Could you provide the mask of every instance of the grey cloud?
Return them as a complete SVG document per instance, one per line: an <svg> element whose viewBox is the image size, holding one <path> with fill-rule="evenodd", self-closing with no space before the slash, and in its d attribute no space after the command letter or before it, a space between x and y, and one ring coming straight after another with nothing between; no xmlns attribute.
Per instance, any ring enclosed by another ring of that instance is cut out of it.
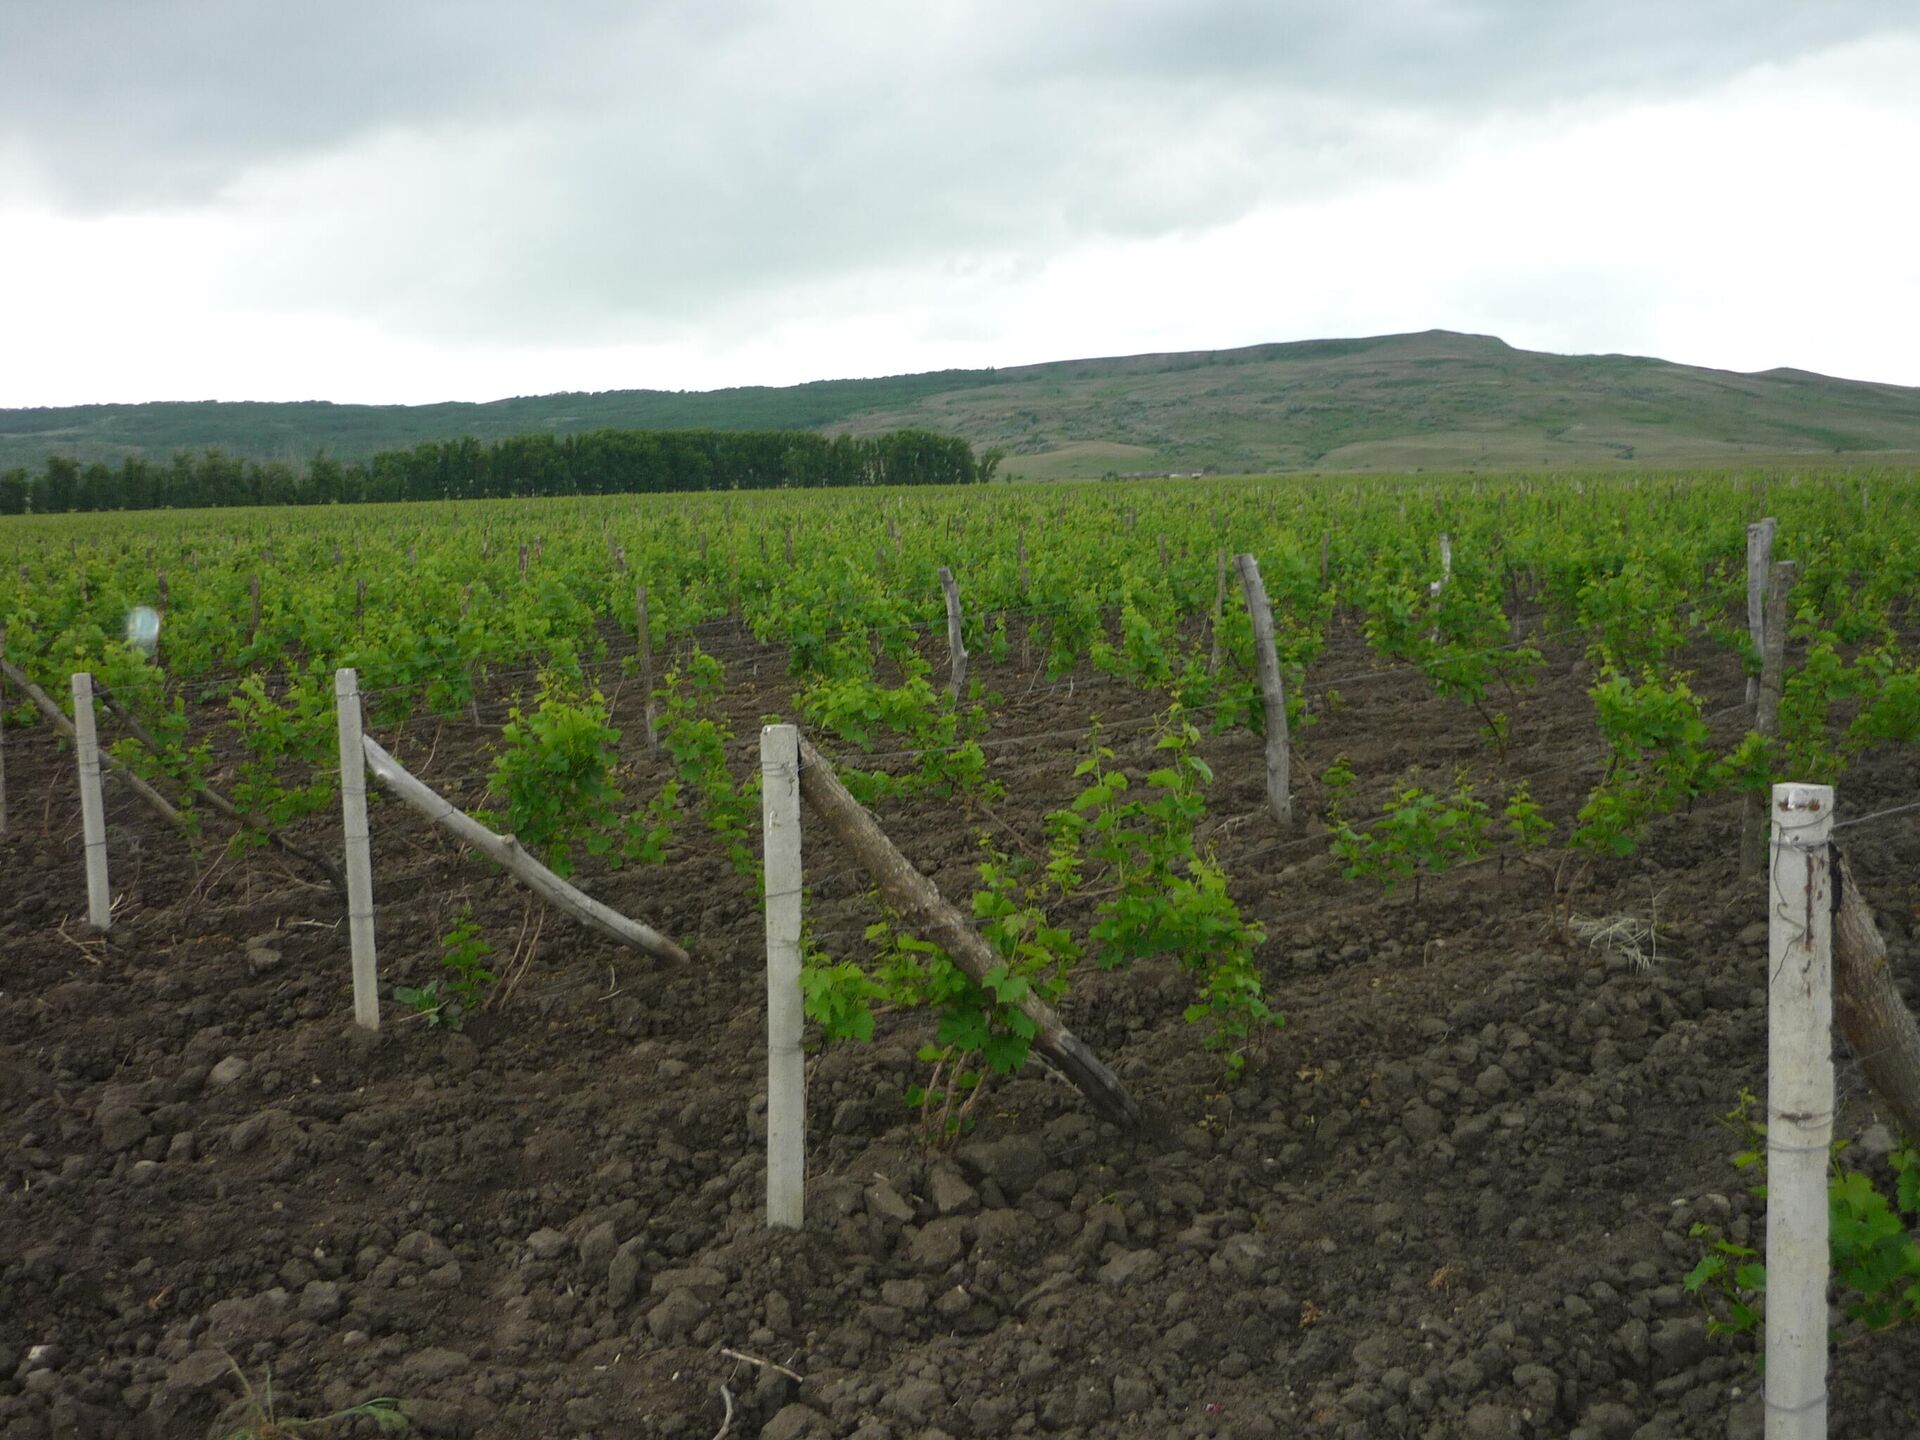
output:
<svg viewBox="0 0 1920 1440"><path fill-rule="evenodd" d="M325 6L240 0L8 0L0 9L0 153L27 153L54 203L78 212L217 205L252 227L225 272L233 298L254 306L349 312L415 335L582 343L657 340L790 285L928 264L1028 265L1078 239L1150 236L1226 222L1265 202L1420 171L1475 122L1618 94L1683 93L1747 68L1915 22L1910 3L1692 0L1277 3L1273 0L987 0L936 7L867 0L807 4L597 0L342 0Z"/></svg>
<svg viewBox="0 0 1920 1440"><path fill-rule="evenodd" d="M339 0L325 5L233 0L10 0L0 11L0 134L36 158L42 184L63 204L85 210L200 203L251 168L325 152L391 129L454 130L508 115L600 114L637 90L710 93L717 107L765 110L769 127L788 130L778 106L812 92L883 95L901 80L948 100L956 127L995 109L1043 110L1048 94L1115 94L1152 105L1288 94L1454 111L1575 98L1598 89L1645 90L1710 79L1756 63L1918 22L1908 0L1635 0L1574 4L1540 0L1370 0L1355 5L1268 0L1114 0L1098 5L1040 0L983 0L944 8L857 0L842 5L608 0Z"/></svg>

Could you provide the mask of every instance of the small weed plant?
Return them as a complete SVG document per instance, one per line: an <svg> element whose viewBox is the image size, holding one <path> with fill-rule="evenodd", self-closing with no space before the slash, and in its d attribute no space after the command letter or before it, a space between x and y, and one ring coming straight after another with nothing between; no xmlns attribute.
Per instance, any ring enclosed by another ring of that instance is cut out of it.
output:
<svg viewBox="0 0 1920 1440"><path fill-rule="evenodd" d="M461 1030L467 1017L479 1008L497 976L487 967L494 948L465 908L453 925L441 938L443 974L418 987L396 986L395 999L409 1006L430 1025Z"/></svg>

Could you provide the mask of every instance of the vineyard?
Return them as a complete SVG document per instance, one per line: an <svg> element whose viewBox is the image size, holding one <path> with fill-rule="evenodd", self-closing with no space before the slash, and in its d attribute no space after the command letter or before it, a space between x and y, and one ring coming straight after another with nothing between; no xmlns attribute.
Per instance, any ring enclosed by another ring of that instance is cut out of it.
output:
<svg viewBox="0 0 1920 1440"><path fill-rule="evenodd" d="M16 517L0 522L2 970L0 974L0 1436L267 1435L324 1418L326 1434L916 1436L1698 1437L1760 1434L1752 1250L1765 1230L1743 1119L1766 1088L1767 887L1760 799L1781 779L1834 785L1837 838L1905 990L1920 918L1920 475L1863 469L1789 473L1273 480L755 492ZM1837 1291L1833 1433L1890 1439L1920 1433L1912 1296L1866 1265ZM797 896L804 1031L804 1224L769 1227L768 920ZM1920 1170L1858 1060L1840 1052L1839 1163L1855 1191L1920 1201ZM762 726L798 727L800 885L763 846ZM831 779L964 922L944 939L856 847L821 788ZM621 941L448 833L447 807L662 944ZM342 735L348 718L392 765L364 766L372 909L356 910L342 823ZM93 719L106 784L97 844L75 780ZM1126 1101L1105 1107L1061 1059L1064 1032ZM1767 519L1775 564L1753 589L1749 527ZM394 785L397 771L438 797L435 819ZM353 930L371 914L369 948L356 994ZM89 908L89 857L111 877Z"/></svg>

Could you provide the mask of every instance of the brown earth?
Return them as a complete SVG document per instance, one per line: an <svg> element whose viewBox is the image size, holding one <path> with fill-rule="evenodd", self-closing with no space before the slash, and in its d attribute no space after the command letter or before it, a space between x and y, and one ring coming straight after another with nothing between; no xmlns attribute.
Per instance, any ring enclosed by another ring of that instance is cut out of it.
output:
<svg viewBox="0 0 1920 1440"><path fill-rule="evenodd" d="M1232 1085L1181 1016L1192 982L1170 962L1084 977L1063 1013L1155 1117L1152 1135L1124 1140L1040 1070L993 1085L956 1148L930 1147L903 1099L928 1022L886 1015L877 1042L809 1060L809 1226L798 1236L764 1230L763 923L752 893L693 825L667 866L581 873L588 890L684 941L694 963L659 967L550 916L518 988L459 1034L424 1026L391 999L378 1037L353 1029L341 904L267 855L194 848L109 787L118 918L108 940L88 936L71 756L40 727L9 732L0 1005L0 1437L198 1436L240 1429L243 1383L285 1423L396 1396L420 1433L477 1436L943 1436L1716 1437L1760 1434L1752 1343L1714 1344L1679 1280L1701 1253L1695 1220L1759 1245L1763 1218L1717 1116L1765 1077L1765 908L1759 880L1736 875L1737 807L1722 800L1661 822L1639 855L1599 871L1572 902L1585 915L1658 914L1662 939L1650 966L1557 939L1549 866L1485 863L1395 895L1339 878L1314 819L1283 837L1264 809L1258 739L1242 731L1203 742L1217 775L1208 825L1244 910L1268 929L1260 961L1286 1024ZM1318 807L1317 774L1344 753L1376 802L1405 774L1534 777L1534 796L1564 822L1597 774L1586 662L1561 648L1512 708L1513 752L1497 762L1471 711L1388 669L1346 635L1314 666L1295 765L1302 812ZM1067 800L1090 714L1130 767L1146 768L1151 696L1085 675L1051 687L1020 666L997 665L989 758L1008 795L989 812L939 804L882 806L882 824L952 899L970 895L981 829L1002 849L1036 845L1043 813ZM504 957L531 928L520 892L394 806L375 806L382 986L428 979L449 920L468 903ZM1891 1440L1920 1432L1920 1354L1911 1338L1879 1336L1834 1350L1834 1434ZM1901 815L1847 834L1849 858L1905 971L1920 907L1920 825ZM830 951L856 953L875 911L863 879L808 820L809 922ZM428 780L477 803L488 729L429 720L375 731ZM745 774L761 717L788 703L777 653L730 637L727 709ZM1920 796L1920 758L1891 750L1867 758L1842 783L1843 819ZM1842 1058L1843 1123L1855 1160L1883 1171L1886 1137L1855 1065ZM1737 730L1734 660L1704 648L1692 658L1723 742ZM629 685L616 700L636 799L660 784ZM373 1434L371 1419L346 1419L320 1433ZM331 816L306 833L338 846ZM504 690L479 715L497 727Z"/></svg>

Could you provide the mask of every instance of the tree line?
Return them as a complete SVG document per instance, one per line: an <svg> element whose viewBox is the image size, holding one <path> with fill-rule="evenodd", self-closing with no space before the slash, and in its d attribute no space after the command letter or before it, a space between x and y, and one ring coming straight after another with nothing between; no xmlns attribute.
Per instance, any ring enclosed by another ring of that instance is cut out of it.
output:
<svg viewBox="0 0 1920 1440"><path fill-rule="evenodd" d="M165 463L133 455L114 466L50 454L37 474L21 466L0 473L0 514L75 512L848 486L894 486L968 483L990 479L1002 456L995 450L976 458L966 440L916 428L863 437L792 431L659 431L606 429L566 435L528 434L485 443L472 437L413 445L343 462L321 451L304 465L239 457L217 448L177 452Z"/></svg>

